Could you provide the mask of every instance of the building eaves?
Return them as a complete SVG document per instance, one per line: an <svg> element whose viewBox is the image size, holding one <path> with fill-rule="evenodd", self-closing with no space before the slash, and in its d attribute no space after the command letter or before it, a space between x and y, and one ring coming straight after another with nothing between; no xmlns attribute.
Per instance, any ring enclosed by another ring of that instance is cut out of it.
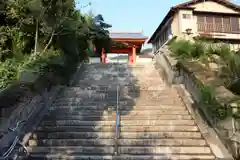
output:
<svg viewBox="0 0 240 160"><path fill-rule="evenodd" d="M202 2L203 0L192 0L184 3L182 3L172 7L171 8L167 14L164 18L162 22L159 25L155 31L149 39L147 43L152 43L155 38L156 37L158 32L160 31L162 27L168 20L169 19L174 15L174 13L180 9L193 9L195 8L189 6L191 5ZM226 0L212 0L210 1L214 1L229 7L240 12L240 7L237 5ZM206 1L207 1L209 0L204 0Z"/></svg>
<svg viewBox="0 0 240 160"><path fill-rule="evenodd" d="M111 34L110 32L110 37L113 39L145 39L149 38L145 36L140 32L112 32Z"/></svg>

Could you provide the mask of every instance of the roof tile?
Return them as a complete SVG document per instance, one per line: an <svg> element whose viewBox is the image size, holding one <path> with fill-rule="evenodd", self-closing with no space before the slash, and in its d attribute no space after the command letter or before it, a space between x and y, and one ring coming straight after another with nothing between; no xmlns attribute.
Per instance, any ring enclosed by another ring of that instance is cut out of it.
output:
<svg viewBox="0 0 240 160"><path fill-rule="evenodd" d="M112 32L114 33L110 33L110 37L113 38L122 38L137 39L146 39L149 37L144 36L141 32L137 33L130 33L124 32L120 33L122 32L116 33Z"/></svg>

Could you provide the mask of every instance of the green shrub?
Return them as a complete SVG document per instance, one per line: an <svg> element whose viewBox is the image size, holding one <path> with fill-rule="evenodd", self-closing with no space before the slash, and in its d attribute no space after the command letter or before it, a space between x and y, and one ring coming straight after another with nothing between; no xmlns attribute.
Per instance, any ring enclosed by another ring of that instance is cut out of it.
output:
<svg viewBox="0 0 240 160"><path fill-rule="evenodd" d="M214 52L215 54L219 56L220 60L218 64L220 68L218 74L218 75L223 81L226 87L228 88L235 93L240 93L239 91L240 89L240 81L239 83L240 75L240 55L236 52L231 50L229 45L223 44L219 44L221 45L216 46Z"/></svg>
<svg viewBox="0 0 240 160"><path fill-rule="evenodd" d="M218 75L223 81L226 87L230 90L236 94L240 94L240 56L239 51L235 52L231 50L230 46L228 44L220 43L215 43L213 42L200 39L195 40L197 41L192 42L185 40L176 40L170 43L169 48L172 54L171 55L177 59L180 60L194 60L192 59L198 60L210 68L209 63L209 62L213 62L217 64L219 66Z"/></svg>
<svg viewBox="0 0 240 160"><path fill-rule="evenodd" d="M203 58L211 58L212 55L217 55L223 57L221 58L225 58L229 56L232 52L228 44L214 43L210 41L206 41L199 39L198 39L193 42L192 42L185 40L176 40L171 43L170 42L169 48L172 53L172 57L173 56L179 59L197 59L201 60Z"/></svg>
<svg viewBox="0 0 240 160"><path fill-rule="evenodd" d="M24 60L22 65L20 71L28 71L40 74L44 74L43 73L44 68L54 61L55 59L60 57L60 56L58 52L53 50L48 50L47 52L38 54L36 55L32 54ZM61 61L60 59L59 61Z"/></svg>
<svg viewBox="0 0 240 160"><path fill-rule="evenodd" d="M230 57L228 56L232 56L232 54L235 54L234 51L231 51L230 46L226 44L217 44L219 45L215 45L214 50L214 54L218 55L219 56L224 60L224 59Z"/></svg>
<svg viewBox="0 0 240 160"><path fill-rule="evenodd" d="M208 43L202 40L196 40L195 42L191 42L186 40L176 40L171 43L170 42L169 48L172 53L172 56L180 60L199 60L205 63L208 63L205 61L207 61L210 54L209 50L208 52L209 45Z"/></svg>
<svg viewBox="0 0 240 160"><path fill-rule="evenodd" d="M9 59L4 62L0 62L0 90L1 90L5 88L9 85L14 81L17 80L19 72L19 68L21 64L22 63L18 62L14 59Z"/></svg>
<svg viewBox="0 0 240 160"><path fill-rule="evenodd" d="M172 54L170 55L174 57L175 57L175 58L180 60L181 59L192 59L195 57L192 55L194 48L193 44L189 41L183 40L177 40L170 43L169 48Z"/></svg>
<svg viewBox="0 0 240 160"><path fill-rule="evenodd" d="M205 108L207 112L212 119L216 121L217 120L223 120L227 118L227 116L231 115L231 109L224 106L220 104L216 101L214 89L210 86L206 86L206 85L199 84L198 87L199 94L200 98L200 102Z"/></svg>
<svg viewBox="0 0 240 160"><path fill-rule="evenodd" d="M229 87L237 81L239 81L240 75L240 55L234 54L230 54L227 56L223 56L222 59L221 68L219 74L219 75L224 81L226 86Z"/></svg>
<svg viewBox="0 0 240 160"><path fill-rule="evenodd" d="M191 54L194 59L197 59L204 55L206 55L206 47L202 41L196 41L196 42L191 45L193 45L193 49Z"/></svg>
<svg viewBox="0 0 240 160"><path fill-rule="evenodd" d="M65 59L56 51L52 50L49 50L43 54L34 55L32 54L21 59L14 58L8 59L5 61L0 63L0 90L4 89L5 88L13 82L18 80L21 73L26 72L30 72L38 75L42 75L47 72L55 72L54 67L51 66L63 66L65 62L64 63Z"/></svg>

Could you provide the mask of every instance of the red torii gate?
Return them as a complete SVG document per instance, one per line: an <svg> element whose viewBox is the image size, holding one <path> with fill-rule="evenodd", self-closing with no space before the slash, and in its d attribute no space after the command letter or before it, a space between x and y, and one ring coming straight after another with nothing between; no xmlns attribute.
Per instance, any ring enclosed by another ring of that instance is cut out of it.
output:
<svg viewBox="0 0 240 160"><path fill-rule="evenodd" d="M145 36L141 33L143 32L112 32L111 31L110 36L112 39L113 40L120 43L127 44L129 44L124 47L120 47L112 46L110 49L110 53L108 53L107 53L106 55L104 50L102 50L102 55L101 53L102 59L102 63L106 63L106 62L107 54L112 54L111 53L117 54L128 54L128 60L129 64L135 64L137 54L140 53L142 45L143 45L148 37Z"/></svg>

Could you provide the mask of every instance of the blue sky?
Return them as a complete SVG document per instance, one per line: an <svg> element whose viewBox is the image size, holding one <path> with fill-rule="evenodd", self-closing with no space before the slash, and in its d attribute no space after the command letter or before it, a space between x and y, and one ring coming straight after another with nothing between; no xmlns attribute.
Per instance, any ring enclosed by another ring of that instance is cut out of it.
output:
<svg viewBox="0 0 240 160"><path fill-rule="evenodd" d="M87 3L92 2L91 7L87 7L81 10L84 12L89 12L91 9L94 14L102 14L106 22L107 22L113 26L111 30L114 31L139 31L143 30L144 35L151 36L159 24L167 13L170 7L180 3L186 2L186 0L76 0L79 2L78 8L82 5L86 5ZM234 2L239 4L240 0L231 0Z"/></svg>

